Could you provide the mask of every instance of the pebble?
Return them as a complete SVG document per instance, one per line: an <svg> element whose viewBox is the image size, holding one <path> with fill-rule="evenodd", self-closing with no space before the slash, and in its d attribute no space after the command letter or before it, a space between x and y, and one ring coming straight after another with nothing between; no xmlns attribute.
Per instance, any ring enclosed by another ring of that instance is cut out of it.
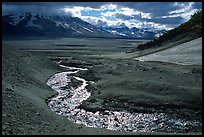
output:
<svg viewBox="0 0 204 137"><path fill-rule="evenodd" d="M10 88L6 88L7 91L12 91L14 90Z"/></svg>
<svg viewBox="0 0 204 137"><path fill-rule="evenodd" d="M158 71L162 73L163 71L162 70Z"/></svg>
<svg viewBox="0 0 204 137"><path fill-rule="evenodd" d="M2 135L7 135L6 132L2 131Z"/></svg>
<svg viewBox="0 0 204 137"><path fill-rule="evenodd" d="M18 128L15 130L20 131L22 130L22 128Z"/></svg>
<svg viewBox="0 0 204 137"><path fill-rule="evenodd" d="M8 122L6 122L5 125L10 125L10 123Z"/></svg>
<svg viewBox="0 0 204 137"><path fill-rule="evenodd" d="M33 126L29 128L34 129L35 129Z"/></svg>
<svg viewBox="0 0 204 137"><path fill-rule="evenodd" d="M150 68L153 69L157 69L154 67Z"/></svg>
<svg viewBox="0 0 204 137"><path fill-rule="evenodd" d="M2 129L6 129L8 127L6 125L2 125Z"/></svg>
<svg viewBox="0 0 204 137"><path fill-rule="evenodd" d="M64 129L62 130L60 131L63 132L66 130Z"/></svg>
<svg viewBox="0 0 204 137"><path fill-rule="evenodd" d="M147 71L147 69L143 69L142 71Z"/></svg>

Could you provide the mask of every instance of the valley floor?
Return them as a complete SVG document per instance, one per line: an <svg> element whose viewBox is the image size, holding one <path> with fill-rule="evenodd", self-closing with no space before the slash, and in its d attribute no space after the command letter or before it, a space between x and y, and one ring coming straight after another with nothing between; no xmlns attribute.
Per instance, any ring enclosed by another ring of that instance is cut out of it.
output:
<svg viewBox="0 0 204 137"><path fill-rule="evenodd" d="M65 39L63 40L58 40L8 41L3 42L2 53L2 134L107 134L168 134L166 133L137 133L114 131L103 129L98 129L90 128L70 122L63 117L57 115L49 109L46 103L47 99L56 94L56 93L47 86L46 82L48 78L57 72L64 71L58 65L53 62L62 60L65 64L78 67L88 68L90 70L77 74L87 80L96 82L87 87L92 93L91 97L80 106L88 111L118 110L124 110L132 112L143 112L148 113L157 112L174 113L179 116L185 118L189 118L202 121L202 65L180 65L155 61L151 62L140 62L126 57L120 57L127 50L141 43L141 41L109 40ZM202 134L202 129L192 129L192 131L185 131L189 134Z"/></svg>

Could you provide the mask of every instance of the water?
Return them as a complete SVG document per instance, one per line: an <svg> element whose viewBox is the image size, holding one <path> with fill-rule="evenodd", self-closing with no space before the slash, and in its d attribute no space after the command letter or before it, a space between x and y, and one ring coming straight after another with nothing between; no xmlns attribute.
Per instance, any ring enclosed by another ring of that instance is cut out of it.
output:
<svg viewBox="0 0 204 137"><path fill-rule="evenodd" d="M179 118L174 115L167 114L163 113L130 113L126 111L111 111L107 110L103 112L98 111L94 113L78 108L84 100L88 99L91 95L91 93L87 91L86 87L89 82L82 78L74 76L70 76L70 74L75 74L81 71L85 71L88 69L72 67L61 65L60 66L65 68L68 70L65 72L57 73L48 80L47 83L52 89L58 92L58 95L50 99L48 105L51 109L53 111L57 114L65 117L69 120L75 123L84 125L88 127L101 128L105 128L111 130L125 131L136 132L175 132L179 133L192 132L200 132L202 127L202 123L200 121L188 119L183 119ZM76 88L70 87L69 84L71 82L70 78L73 77L78 80L82 82L82 84ZM61 60L59 63L60 64Z"/></svg>

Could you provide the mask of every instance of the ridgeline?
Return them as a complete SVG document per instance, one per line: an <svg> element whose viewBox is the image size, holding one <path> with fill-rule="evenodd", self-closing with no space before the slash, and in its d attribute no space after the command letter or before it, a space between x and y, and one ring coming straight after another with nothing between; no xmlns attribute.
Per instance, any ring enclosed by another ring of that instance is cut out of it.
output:
<svg viewBox="0 0 204 137"><path fill-rule="evenodd" d="M144 50L155 47L155 48L158 47L164 46L166 42L178 42L178 44L181 44L197 38L202 37L202 11L201 11L194 14L189 21L183 24L182 24L174 29L171 30L164 34L158 38L156 38L153 40L144 44L139 45L135 48L130 51L131 52Z"/></svg>

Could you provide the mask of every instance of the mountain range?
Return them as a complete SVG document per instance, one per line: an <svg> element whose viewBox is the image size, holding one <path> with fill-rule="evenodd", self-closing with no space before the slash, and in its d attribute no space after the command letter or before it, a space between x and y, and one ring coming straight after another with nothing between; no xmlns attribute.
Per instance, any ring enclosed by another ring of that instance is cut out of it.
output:
<svg viewBox="0 0 204 137"><path fill-rule="evenodd" d="M163 29L164 30L157 30L159 29L153 30L149 28L135 28L137 27L130 28L128 27L123 23L117 26L109 27L111 26L106 26L100 27L103 29L111 33L115 34L129 38L146 39L152 39L156 37L158 37L162 35L167 32L167 31Z"/></svg>
<svg viewBox="0 0 204 137"><path fill-rule="evenodd" d="M24 14L6 15L2 17L3 25L3 35L7 35L16 36L14 35L23 36L40 36L65 37L119 37L116 35L112 34L86 22L76 17L66 16L49 16L41 14L37 14L25 13Z"/></svg>
<svg viewBox="0 0 204 137"><path fill-rule="evenodd" d="M139 29L135 27L131 28L129 28L123 24L118 26L112 27L98 27L91 24L85 21L84 21L77 17L73 17L68 15L63 15L59 16L55 15L49 16L51 15L37 14L27 13L24 13L20 14L16 14L6 15L2 16L3 32L3 36L14 36L23 37L27 36L44 37L90 37L123 38L127 38L148 39L152 39L166 32L165 30L159 30L153 31L146 29L148 28Z"/></svg>

